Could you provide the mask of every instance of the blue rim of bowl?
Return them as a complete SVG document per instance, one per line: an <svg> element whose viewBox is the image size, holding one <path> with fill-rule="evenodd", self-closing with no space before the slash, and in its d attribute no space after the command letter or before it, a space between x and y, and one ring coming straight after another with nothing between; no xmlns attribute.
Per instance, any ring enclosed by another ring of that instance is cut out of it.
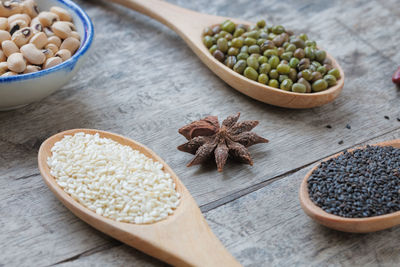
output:
<svg viewBox="0 0 400 267"><path fill-rule="evenodd" d="M57 71L61 69L73 69L79 58L87 52L93 42L94 32L93 24L91 20L84 10L76 4L70 0L55 0L65 6L76 14L82 22L84 29L84 35L82 39L82 43L80 47L74 55L69 59L62 63L51 68L32 73L15 75L16 76L0 77L0 84L5 83L25 80L30 79L39 78L46 75Z"/></svg>

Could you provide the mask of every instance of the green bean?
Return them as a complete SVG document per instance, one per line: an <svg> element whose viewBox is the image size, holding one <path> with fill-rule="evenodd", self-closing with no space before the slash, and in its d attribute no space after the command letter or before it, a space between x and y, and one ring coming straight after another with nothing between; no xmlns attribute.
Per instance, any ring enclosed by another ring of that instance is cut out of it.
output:
<svg viewBox="0 0 400 267"><path fill-rule="evenodd" d="M230 56L237 56L239 54L239 50L237 48L233 47L229 48L227 53L229 57Z"/></svg>
<svg viewBox="0 0 400 267"><path fill-rule="evenodd" d="M293 52L287 52L283 53L280 57L281 59L289 61L292 57L293 56Z"/></svg>
<svg viewBox="0 0 400 267"><path fill-rule="evenodd" d="M256 70L258 70L259 66L259 63L257 58L252 56L251 56L247 58L247 65L253 69Z"/></svg>
<svg viewBox="0 0 400 267"><path fill-rule="evenodd" d="M239 38L234 38L232 41L232 46L237 48L241 48L242 47L244 43L244 39L241 37L237 37Z"/></svg>
<svg viewBox="0 0 400 267"><path fill-rule="evenodd" d="M249 48L249 53L252 54L259 54L260 52L260 47L257 45L251 45Z"/></svg>
<svg viewBox="0 0 400 267"><path fill-rule="evenodd" d="M278 88L279 86L279 82L275 79L270 79L268 85L269 86L274 88Z"/></svg>
<svg viewBox="0 0 400 267"><path fill-rule="evenodd" d="M280 62L280 59L276 56L271 56L269 59L268 63L270 64L272 69L276 69Z"/></svg>
<svg viewBox="0 0 400 267"><path fill-rule="evenodd" d="M271 71L270 69L269 76L271 79L277 79L279 78L279 74L277 70L276 69L272 69Z"/></svg>
<svg viewBox="0 0 400 267"><path fill-rule="evenodd" d="M232 33L234 32L236 27L234 23L232 21L228 20L226 20L226 21L222 23L221 28L223 30L227 32Z"/></svg>
<svg viewBox="0 0 400 267"><path fill-rule="evenodd" d="M218 38L217 44L218 50L220 50L222 52L226 52L228 49L228 44L226 39L224 38L220 38L219 40Z"/></svg>
<svg viewBox="0 0 400 267"><path fill-rule="evenodd" d="M262 83L263 84L267 84L269 80L269 79L268 75L267 75L263 73L259 75L258 78L258 82Z"/></svg>
<svg viewBox="0 0 400 267"><path fill-rule="evenodd" d="M294 92L301 93L306 93L307 89L305 85L301 83L294 83L292 87L292 91Z"/></svg>
<svg viewBox="0 0 400 267"><path fill-rule="evenodd" d="M268 73L270 72L271 68L270 64L266 63L262 63L260 67L259 68L259 73L269 74Z"/></svg>
<svg viewBox="0 0 400 267"><path fill-rule="evenodd" d="M246 60L248 60L246 59L250 56L249 55L248 53L241 52L237 55L237 59L239 60L243 60L241 59Z"/></svg>
<svg viewBox="0 0 400 267"><path fill-rule="evenodd" d="M212 55L218 48L217 45L215 45L211 46L211 48L209 50Z"/></svg>
<svg viewBox="0 0 400 267"><path fill-rule="evenodd" d="M250 46L256 44L257 40L256 42L256 39L250 37L246 37L244 40L244 44L248 46Z"/></svg>
<svg viewBox="0 0 400 267"><path fill-rule="evenodd" d="M285 64L279 64L276 69L277 69L278 73L281 74L288 74L290 71L290 66Z"/></svg>
<svg viewBox="0 0 400 267"><path fill-rule="evenodd" d="M299 78L301 79L298 79L297 83L301 83L301 84L305 85L306 89L306 93L310 93L312 92L312 88L310 83L306 80L303 78Z"/></svg>
<svg viewBox="0 0 400 267"><path fill-rule="evenodd" d="M323 63L324 59L325 61L326 56L326 52L322 50L316 50L315 53L315 57L318 62Z"/></svg>
<svg viewBox="0 0 400 267"><path fill-rule="evenodd" d="M268 58L265 56L260 56L258 59L258 61L260 64L267 63L268 62Z"/></svg>
<svg viewBox="0 0 400 267"><path fill-rule="evenodd" d="M340 71L336 68L331 69L328 73L328 74L333 75L336 79L340 79L341 75L340 76Z"/></svg>
<svg viewBox="0 0 400 267"><path fill-rule="evenodd" d="M264 28L266 25L266 24L265 20L261 20L257 22L257 26L260 28Z"/></svg>
<svg viewBox="0 0 400 267"><path fill-rule="evenodd" d="M263 54L264 54L264 56L270 57L274 55L274 56L278 56L277 50L275 49L267 49L269 50L265 50Z"/></svg>
<svg viewBox="0 0 400 267"><path fill-rule="evenodd" d="M327 82L329 87L332 86L333 86L337 84L337 80L335 76L329 74L324 76L324 80Z"/></svg>
<svg viewBox="0 0 400 267"><path fill-rule="evenodd" d="M247 67L244 71L244 76L249 79L254 80L254 81L257 80L258 76L258 74L256 70L251 67Z"/></svg>
<svg viewBox="0 0 400 267"><path fill-rule="evenodd" d="M213 37L206 35L208 36L204 36L203 41L203 42L207 48L210 48L213 44Z"/></svg>
<svg viewBox="0 0 400 267"><path fill-rule="evenodd" d="M237 61L237 60L235 56L230 56L226 59L225 64L226 65L230 68L233 68L235 65Z"/></svg>
<svg viewBox="0 0 400 267"><path fill-rule="evenodd" d="M328 87L328 83L324 79L320 79L316 81L312 84L312 90L315 92L319 92L327 89Z"/></svg>
<svg viewBox="0 0 400 267"><path fill-rule="evenodd" d="M291 68L297 68L298 64L299 64L300 60L294 57L290 59L289 64Z"/></svg>
<svg viewBox="0 0 400 267"><path fill-rule="evenodd" d="M244 71L247 66L247 64L245 60L238 60L236 64L234 65L233 70L238 73L241 74L243 74Z"/></svg>
<svg viewBox="0 0 400 267"><path fill-rule="evenodd" d="M218 61L223 62L225 58L225 56L223 52L219 50L216 50L213 54L213 55Z"/></svg>
<svg viewBox="0 0 400 267"><path fill-rule="evenodd" d="M282 90L289 91L291 90L293 83L290 79L285 79L280 85L280 87Z"/></svg>

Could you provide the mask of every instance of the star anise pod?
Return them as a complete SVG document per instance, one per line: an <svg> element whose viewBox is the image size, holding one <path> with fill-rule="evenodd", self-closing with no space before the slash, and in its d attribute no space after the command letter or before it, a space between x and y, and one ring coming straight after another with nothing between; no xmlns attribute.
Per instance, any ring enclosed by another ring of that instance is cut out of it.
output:
<svg viewBox="0 0 400 267"><path fill-rule="evenodd" d="M252 145L260 143L266 143L269 141L250 131L257 126L259 122L251 120L238 122L240 113L229 117L223 121L221 127L216 116L209 116L200 120L191 123L179 129L179 133L188 139L187 143L178 146L178 150L196 155L189 163L188 167L201 163L209 159L214 155L218 170L221 172L229 156L235 159L248 164L253 165L253 161L247 148Z"/></svg>

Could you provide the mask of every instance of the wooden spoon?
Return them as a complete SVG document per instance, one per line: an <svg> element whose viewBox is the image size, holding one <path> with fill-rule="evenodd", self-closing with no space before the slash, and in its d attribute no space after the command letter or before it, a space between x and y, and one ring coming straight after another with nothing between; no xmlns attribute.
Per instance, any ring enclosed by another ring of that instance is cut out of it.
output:
<svg viewBox="0 0 400 267"><path fill-rule="evenodd" d="M221 23L227 19L229 19L236 23L240 23L248 25L252 23L236 19L199 13L170 4L164 1L156 0L110 0L149 16L169 27L182 37L183 39L195 53L214 73L231 86L242 93L252 98L272 105L289 108L309 108L321 106L334 100L340 93L344 84L344 75L343 71L337 62L329 55L326 56L332 60L333 66L339 69L341 77L336 85L322 92L306 94L289 92L264 85L249 79L235 72L213 57L203 43L202 39L203 35L203 31L205 27L213 26Z"/></svg>
<svg viewBox="0 0 400 267"><path fill-rule="evenodd" d="M400 224L400 211L384 215L364 218L346 218L327 213L319 207L315 205L309 197L308 190L308 179L314 170L320 166L317 165L306 175L301 185L299 193L300 201L302 207L306 214L319 223L330 228L341 231L355 233L365 233L383 230ZM396 148L400 148L400 139L394 140L375 144L375 146L392 146ZM339 153L324 160L325 161L343 154ZM353 149L348 151L353 151Z"/></svg>
<svg viewBox="0 0 400 267"><path fill-rule="evenodd" d="M84 129L75 129L59 133L46 140L40 147L38 158L39 169L45 182L60 201L78 217L95 228L115 238L152 256L175 266L241 266L224 247L211 231L195 201L183 184L169 166L151 150L139 143L119 135L103 131ZM72 135L78 132L83 132L91 134L99 133L101 137L109 138L121 144L129 146L164 165L164 171L169 172L173 179L181 196L181 202L173 214L166 219L152 224L134 224L118 222L99 215L83 206L72 198L57 184L48 167L47 160L51 155L51 149L56 142L60 140L66 135Z"/></svg>

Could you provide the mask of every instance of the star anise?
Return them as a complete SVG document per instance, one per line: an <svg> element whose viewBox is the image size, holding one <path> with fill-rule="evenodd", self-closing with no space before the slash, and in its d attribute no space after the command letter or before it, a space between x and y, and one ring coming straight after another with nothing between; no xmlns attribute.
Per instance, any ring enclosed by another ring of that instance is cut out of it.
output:
<svg viewBox="0 0 400 267"><path fill-rule="evenodd" d="M227 160L228 156L247 164L253 165L253 161L247 148L252 145L260 143L268 143L267 139L261 137L250 131L258 125L258 121L249 120L238 122L240 113L229 117L223 121L221 127L216 116L209 116L200 120L191 123L179 129L179 133L188 139L188 142L177 147L181 151L186 152L196 155L189 163L188 167L201 163L209 159L214 155L218 170L221 172Z"/></svg>

